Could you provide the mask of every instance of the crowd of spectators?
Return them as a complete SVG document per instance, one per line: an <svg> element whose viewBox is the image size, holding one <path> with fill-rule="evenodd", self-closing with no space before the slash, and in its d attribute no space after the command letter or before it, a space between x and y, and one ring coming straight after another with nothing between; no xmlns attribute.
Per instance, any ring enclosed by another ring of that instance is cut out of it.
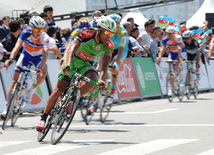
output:
<svg viewBox="0 0 214 155"><path fill-rule="evenodd" d="M126 22L121 24L127 31L129 35L129 48L128 57L152 57L155 63L155 61L161 46L161 40L165 35L165 31L166 27L160 28L155 20L151 19L145 22L144 27L144 31L140 33L138 27L139 27L135 22L133 17L129 17ZM45 31L51 37L53 41L51 47L49 58L61 58L64 51L71 35L78 27L78 23L83 16L82 14L76 14L75 19L72 19L71 24L71 28L61 29L59 24L57 26L53 19L53 9L50 5L46 5L43 9L43 12L38 15L43 18L47 23L47 27ZM22 30L28 27L28 24L22 18L12 21L9 16L5 16L2 20L2 24L0 27L0 42L4 48L7 53L11 52ZM93 12L92 19L89 24L93 27L96 22L96 18L102 16L102 12L98 10ZM210 43L212 38L211 37L212 35L210 34L205 44L200 46L204 46L205 53L208 53ZM179 22L180 28L180 34L187 30L186 25L186 21ZM208 22L205 22L205 26L203 28L205 33L208 28ZM189 30L199 29L199 26L193 26ZM3 61L7 59L9 55L5 54ZM163 56L166 57L168 56L167 50ZM17 54L17 59L19 56Z"/></svg>

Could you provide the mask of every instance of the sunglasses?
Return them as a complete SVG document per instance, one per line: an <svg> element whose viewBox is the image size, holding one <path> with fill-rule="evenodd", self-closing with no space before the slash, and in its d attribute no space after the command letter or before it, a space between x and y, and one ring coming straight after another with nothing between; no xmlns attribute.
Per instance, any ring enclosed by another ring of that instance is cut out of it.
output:
<svg viewBox="0 0 214 155"><path fill-rule="evenodd" d="M167 36L174 36L174 33L168 33Z"/></svg>
<svg viewBox="0 0 214 155"><path fill-rule="evenodd" d="M191 37L186 37L188 38L183 38L184 40L191 39Z"/></svg>
<svg viewBox="0 0 214 155"><path fill-rule="evenodd" d="M104 31L104 34L110 37L112 37L114 34L107 31Z"/></svg>
<svg viewBox="0 0 214 155"><path fill-rule="evenodd" d="M43 32L43 29L34 28L34 31L37 32Z"/></svg>

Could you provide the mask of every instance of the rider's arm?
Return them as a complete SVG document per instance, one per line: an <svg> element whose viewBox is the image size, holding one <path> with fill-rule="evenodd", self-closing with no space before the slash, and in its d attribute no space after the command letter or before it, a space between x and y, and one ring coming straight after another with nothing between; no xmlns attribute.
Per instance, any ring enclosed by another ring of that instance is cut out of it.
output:
<svg viewBox="0 0 214 155"><path fill-rule="evenodd" d="M214 50L214 44L211 44L208 55L208 57L212 56L212 54Z"/></svg>
<svg viewBox="0 0 214 155"><path fill-rule="evenodd" d="M159 60L163 55L166 50L167 50L166 46L162 45L160 49L160 51L158 56Z"/></svg>
<svg viewBox="0 0 214 155"><path fill-rule="evenodd" d="M48 47L44 47L43 50L42 58L40 68L41 66L42 71L44 68L47 60L48 54L48 49L49 51Z"/></svg>
<svg viewBox="0 0 214 155"><path fill-rule="evenodd" d="M10 57L10 59L15 59L16 56L21 48L24 41L23 40L19 38L16 43L15 46L12 51Z"/></svg>
<svg viewBox="0 0 214 155"><path fill-rule="evenodd" d="M182 48L182 44L179 44L178 47L178 59L180 62L181 58Z"/></svg>
<svg viewBox="0 0 214 155"><path fill-rule="evenodd" d="M117 64L120 65L122 64L120 62L122 61L120 61L122 57L123 52L127 41L127 36L124 35L120 40L120 46L119 44L118 54L116 60Z"/></svg>
<svg viewBox="0 0 214 155"><path fill-rule="evenodd" d="M70 65L74 56L76 50L77 51L78 50L81 44L81 42L77 39L75 38L71 45L71 46L67 53L67 64Z"/></svg>
<svg viewBox="0 0 214 155"><path fill-rule="evenodd" d="M111 61L111 57L108 55L104 55L102 61L102 69L100 74L100 78L104 81L105 81L105 78L107 74L107 70L110 62Z"/></svg>

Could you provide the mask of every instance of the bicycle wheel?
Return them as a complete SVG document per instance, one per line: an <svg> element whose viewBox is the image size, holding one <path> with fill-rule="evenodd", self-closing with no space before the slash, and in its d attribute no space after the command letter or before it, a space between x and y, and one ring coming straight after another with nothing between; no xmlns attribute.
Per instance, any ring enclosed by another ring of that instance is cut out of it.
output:
<svg viewBox="0 0 214 155"><path fill-rule="evenodd" d="M194 80L194 84L193 95L196 100L198 93L198 81L196 76L195 74Z"/></svg>
<svg viewBox="0 0 214 155"><path fill-rule="evenodd" d="M38 132L37 137L37 141L40 142L45 138L51 127L54 122L54 118L56 115L57 109L52 109L49 116L47 120L48 120L45 125L45 130L41 130L37 129Z"/></svg>
<svg viewBox="0 0 214 155"><path fill-rule="evenodd" d="M11 120L12 118L11 122L11 126L13 127L17 121L17 120L21 113L21 109L23 105L24 101L23 95L18 95L20 96L16 105L17 105L16 108L13 109L12 117Z"/></svg>
<svg viewBox="0 0 214 155"><path fill-rule="evenodd" d="M184 89L185 91L183 80L180 78L182 78L179 74L178 81L179 81L178 84L178 89L177 94L179 101L182 101L184 96Z"/></svg>
<svg viewBox="0 0 214 155"><path fill-rule="evenodd" d="M103 101L103 105L101 109L100 110L100 120L103 124L105 122L108 116L113 103L113 99L108 97L108 92L107 95L101 97L104 97Z"/></svg>
<svg viewBox="0 0 214 155"><path fill-rule="evenodd" d="M51 143L54 145L58 143L64 135L72 121L75 114L78 108L79 99L80 97L80 93L77 89L72 92L71 96L68 95L66 99L62 105L57 112L56 116L52 133L51 138ZM68 113L67 110L67 104L68 102L72 103L71 108L71 113Z"/></svg>
<svg viewBox="0 0 214 155"><path fill-rule="evenodd" d="M169 101L170 102L172 102L174 98L175 94L174 96L174 86L171 84L170 79L170 72L167 73L166 84L166 94Z"/></svg>
<svg viewBox="0 0 214 155"><path fill-rule="evenodd" d="M187 84L185 86L185 93L188 100L190 99L191 93L191 89L190 84ZM187 83L188 75L189 77L189 83L190 83L190 79L191 81L190 76L190 72L187 72L186 79L186 83Z"/></svg>
<svg viewBox="0 0 214 155"><path fill-rule="evenodd" d="M14 108L14 105L17 99L18 87L16 86L14 91L12 95L11 93L11 96L8 102L6 115L5 116L4 121L3 119L2 129L5 130L8 120L11 119L14 111L13 112Z"/></svg>
<svg viewBox="0 0 214 155"><path fill-rule="evenodd" d="M90 125L89 124L91 121L94 114L95 113L91 110L90 112L89 108L91 107L91 104L93 104L91 100L92 100L92 96L88 97L87 95L84 99L84 101L80 108L82 117L84 120L86 124L86 125Z"/></svg>

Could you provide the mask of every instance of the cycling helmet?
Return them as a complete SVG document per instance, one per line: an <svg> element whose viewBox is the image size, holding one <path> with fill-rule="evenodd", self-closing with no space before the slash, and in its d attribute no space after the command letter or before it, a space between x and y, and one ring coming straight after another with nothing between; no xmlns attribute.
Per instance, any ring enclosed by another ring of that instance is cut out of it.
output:
<svg viewBox="0 0 214 155"><path fill-rule="evenodd" d="M175 33L176 30L174 26L170 26L166 28L165 32L168 33Z"/></svg>
<svg viewBox="0 0 214 155"><path fill-rule="evenodd" d="M96 19L98 28L104 29L109 31L113 33L116 32L116 25L115 21L111 18L107 16L102 16Z"/></svg>
<svg viewBox="0 0 214 155"><path fill-rule="evenodd" d="M29 27L30 26L34 28L45 28L46 27L46 23L44 19L38 16L34 16L30 19L29 23Z"/></svg>
<svg viewBox="0 0 214 155"><path fill-rule="evenodd" d="M193 35L192 31L188 30L186 31L181 35L185 38L192 37Z"/></svg>
<svg viewBox="0 0 214 155"><path fill-rule="evenodd" d="M119 24L121 20L121 16L117 14L110 14L109 16L117 23Z"/></svg>
<svg viewBox="0 0 214 155"><path fill-rule="evenodd" d="M88 27L86 28L90 27L90 22L88 18L80 18L80 19L77 24L78 28L82 29L86 27Z"/></svg>

